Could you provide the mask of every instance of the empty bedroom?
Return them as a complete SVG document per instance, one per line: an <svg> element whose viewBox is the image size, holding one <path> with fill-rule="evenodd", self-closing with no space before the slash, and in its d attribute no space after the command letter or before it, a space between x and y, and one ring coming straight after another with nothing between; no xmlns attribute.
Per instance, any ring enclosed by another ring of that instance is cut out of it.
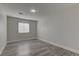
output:
<svg viewBox="0 0 79 59"><path fill-rule="evenodd" d="M79 3L0 3L0 56L79 56Z"/></svg>

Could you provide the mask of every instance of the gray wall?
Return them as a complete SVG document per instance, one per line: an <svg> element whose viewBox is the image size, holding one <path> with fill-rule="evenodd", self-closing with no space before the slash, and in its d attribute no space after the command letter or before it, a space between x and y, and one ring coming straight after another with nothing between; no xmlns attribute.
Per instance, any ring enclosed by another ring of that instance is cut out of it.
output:
<svg viewBox="0 0 79 59"><path fill-rule="evenodd" d="M6 43L7 37L7 32L6 29L7 31L6 27L7 29L6 25L7 21L6 23L6 17L3 13L1 9L0 10L0 54L1 54L6 45L7 41Z"/></svg>
<svg viewBox="0 0 79 59"><path fill-rule="evenodd" d="M64 41L64 39L61 38L63 37L62 35L63 35L63 22L62 19L61 19L62 17L60 15L52 15L52 17L47 19L43 19L39 21L39 23L38 23L38 36L40 40L44 40L49 42L49 41L53 43L59 44L62 43L62 41ZM61 17L61 18L60 17Z"/></svg>
<svg viewBox="0 0 79 59"><path fill-rule="evenodd" d="M78 52L79 54L79 5L75 5L77 6L74 6L64 9L60 11L56 14L52 14L52 17L47 19L40 20L38 24L38 30L39 34L38 35L41 40L46 40L46 41L54 43L58 45L58 44L64 47L68 47L67 48Z"/></svg>
<svg viewBox="0 0 79 59"><path fill-rule="evenodd" d="M10 17L8 16L7 18L8 22L7 20L8 32L8 39L7 37L8 41L9 42L10 42L22 40L35 39L37 39L37 21L28 20L26 19L14 18L16 17ZM30 32L28 33L18 33L18 22L24 22L29 23L30 27Z"/></svg>

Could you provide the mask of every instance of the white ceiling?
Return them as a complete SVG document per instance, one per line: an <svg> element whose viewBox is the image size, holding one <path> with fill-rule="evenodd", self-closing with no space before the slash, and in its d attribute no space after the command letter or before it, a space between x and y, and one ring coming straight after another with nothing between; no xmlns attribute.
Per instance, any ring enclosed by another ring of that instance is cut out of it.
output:
<svg viewBox="0 0 79 59"><path fill-rule="evenodd" d="M20 16L31 17L37 17L38 19L38 17L42 18L52 16L53 14L56 15L54 14L59 14L62 10L73 6L75 5L79 5L77 4L65 4L67 3L63 4L65 3L62 4L58 3L60 4L52 3L5 3L7 4L4 3L0 5L2 6L5 13L9 15L11 14L16 15L20 15L18 14L20 10L21 11L23 12L23 15ZM37 11L35 14L31 13L30 10L31 9L36 9Z"/></svg>

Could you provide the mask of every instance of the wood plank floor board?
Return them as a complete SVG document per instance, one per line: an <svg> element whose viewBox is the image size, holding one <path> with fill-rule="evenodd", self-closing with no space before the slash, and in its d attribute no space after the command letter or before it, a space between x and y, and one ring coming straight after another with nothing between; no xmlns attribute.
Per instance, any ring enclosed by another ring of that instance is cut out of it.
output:
<svg viewBox="0 0 79 59"><path fill-rule="evenodd" d="M55 46L48 43L44 42L40 40L25 40L27 41L22 41L16 42L8 43L1 56L79 56L79 54L69 51L60 47Z"/></svg>

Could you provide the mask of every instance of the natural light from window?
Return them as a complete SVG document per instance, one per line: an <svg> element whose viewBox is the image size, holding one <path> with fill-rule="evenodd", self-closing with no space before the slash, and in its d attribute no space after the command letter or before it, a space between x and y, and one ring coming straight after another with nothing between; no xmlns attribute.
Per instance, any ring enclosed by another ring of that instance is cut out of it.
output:
<svg viewBox="0 0 79 59"><path fill-rule="evenodd" d="M20 23L22 22L18 23L18 33L28 33L29 31L29 24L27 23Z"/></svg>

